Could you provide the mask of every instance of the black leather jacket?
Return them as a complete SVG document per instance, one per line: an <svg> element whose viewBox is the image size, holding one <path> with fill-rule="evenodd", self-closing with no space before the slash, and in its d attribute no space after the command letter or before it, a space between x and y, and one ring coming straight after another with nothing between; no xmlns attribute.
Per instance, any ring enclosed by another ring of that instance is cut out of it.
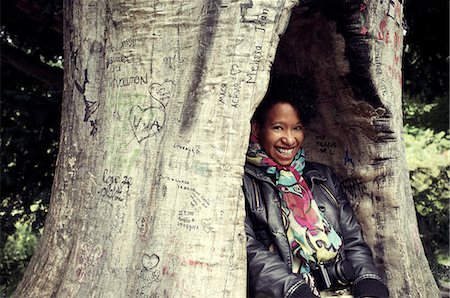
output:
<svg viewBox="0 0 450 298"><path fill-rule="evenodd" d="M247 163L245 167L244 184L244 191L246 199L246 214L245 226L247 237L248 276L249 296L254 297L290 297L298 287L302 286L305 282L301 275L292 272L292 254L282 222L280 198L273 182L265 173L258 168ZM344 247L343 258L351 262L355 269L356 277L354 285L365 278L375 279L382 282L380 275L372 260L372 255L362 236L361 228L346 197L339 182L329 167L321 164L307 162L303 174L311 190L320 210L325 213L325 217L330 221L337 233L343 237Z"/></svg>

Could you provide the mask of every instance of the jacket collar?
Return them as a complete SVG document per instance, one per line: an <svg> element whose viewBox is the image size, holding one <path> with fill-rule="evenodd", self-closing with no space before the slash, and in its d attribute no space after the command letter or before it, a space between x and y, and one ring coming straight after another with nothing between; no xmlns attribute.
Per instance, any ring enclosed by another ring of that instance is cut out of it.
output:
<svg viewBox="0 0 450 298"><path fill-rule="evenodd" d="M245 163L244 169L245 173L246 173L255 178L259 180L261 180L273 184L273 183L270 177L263 171L258 167L248 162Z"/></svg>
<svg viewBox="0 0 450 298"><path fill-rule="evenodd" d="M306 161L305 165L304 174L303 174L306 178L310 180L310 182L313 180L319 180L324 182L328 180L327 179L314 165L315 164L307 161Z"/></svg>
<svg viewBox="0 0 450 298"><path fill-rule="evenodd" d="M327 181L327 178L318 170L316 168L313 163L306 161L305 163L305 167L303 172L303 176L307 182L307 184L311 187L313 183L313 180ZM246 173L255 178L259 180L267 182L273 184L273 182L269 176L262 170L258 167L250 163L246 162L244 169Z"/></svg>

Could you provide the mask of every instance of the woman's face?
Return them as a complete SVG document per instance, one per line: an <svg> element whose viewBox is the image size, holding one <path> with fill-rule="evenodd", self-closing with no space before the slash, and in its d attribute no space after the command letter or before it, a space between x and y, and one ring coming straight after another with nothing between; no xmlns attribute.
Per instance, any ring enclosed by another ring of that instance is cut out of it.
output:
<svg viewBox="0 0 450 298"><path fill-rule="evenodd" d="M303 143L304 137L303 125L296 109L290 103L277 103L269 109L263 126L262 126L255 122L252 125L252 130L258 138L261 145L270 158L282 166L289 166L300 149Z"/></svg>

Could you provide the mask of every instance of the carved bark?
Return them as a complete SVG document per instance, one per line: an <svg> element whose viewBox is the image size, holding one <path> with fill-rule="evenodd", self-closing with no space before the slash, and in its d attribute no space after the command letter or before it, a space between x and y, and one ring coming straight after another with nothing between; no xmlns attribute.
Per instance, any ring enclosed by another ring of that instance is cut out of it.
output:
<svg viewBox="0 0 450 298"><path fill-rule="evenodd" d="M281 34L286 30L294 1L156 1L150 4L146 1L86 1L68 1L66 6L64 27L65 69L61 143L50 208L43 236L15 296L64 297L204 297L216 295L224 297L244 297L246 293L245 233L243 229L244 207L241 183L252 113L265 93L273 61L275 71L298 72L311 69L320 88L320 118L310 130L308 149L311 158L333 165L343 177L378 263L386 275L393 297L430 297L438 293L427 268L417 230L404 160L401 133L400 77L391 82L389 72L401 74L400 64L391 64L392 54L401 55L401 34L398 46L393 46L386 41L387 30L393 34L402 30L385 14L390 8L390 3L373 1L364 9L348 12L349 16L362 16L347 35L336 30L338 22L306 8L296 8L279 53L290 43L288 55L275 55ZM355 27L365 35L359 54L351 53ZM283 61L284 57L294 57L295 63ZM382 17L387 26L378 29ZM372 91L366 99L365 87ZM378 40L379 29L383 38Z"/></svg>

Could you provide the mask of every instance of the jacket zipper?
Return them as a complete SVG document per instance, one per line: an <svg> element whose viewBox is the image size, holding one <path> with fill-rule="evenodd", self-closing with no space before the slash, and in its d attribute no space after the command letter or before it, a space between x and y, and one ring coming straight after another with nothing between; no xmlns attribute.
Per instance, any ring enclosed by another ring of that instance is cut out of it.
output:
<svg viewBox="0 0 450 298"><path fill-rule="evenodd" d="M254 187L255 197L256 209L259 210L260 208L260 193L259 188L257 184L254 179L251 179L252 182Z"/></svg>
<svg viewBox="0 0 450 298"><path fill-rule="evenodd" d="M336 208L340 207L339 206L339 204L337 200L331 191L328 187L321 183L319 185L324 191L327 195L326 195L329 199L330 202L335 205Z"/></svg>

